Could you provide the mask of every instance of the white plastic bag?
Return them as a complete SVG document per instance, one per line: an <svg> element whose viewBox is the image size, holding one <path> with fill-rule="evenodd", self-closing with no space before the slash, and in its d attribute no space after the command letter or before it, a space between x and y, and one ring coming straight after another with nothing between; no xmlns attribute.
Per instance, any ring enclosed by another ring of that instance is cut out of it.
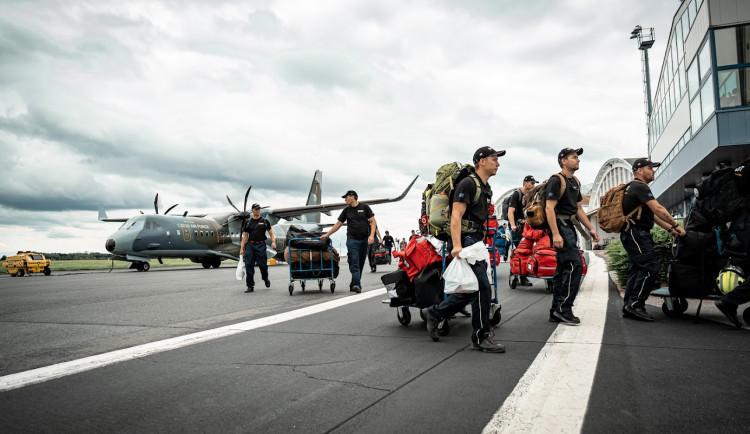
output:
<svg viewBox="0 0 750 434"><path fill-rule="evenodd" d="M445 270L443 277L445 282L444 289L444 294L461 293L468 293L478 291L478 281L472 269L464 258L457 258L452 261Z"/></svg>
<svg viewBox="0 0 750 434"><path fill-rule="evenodd" d="M469 264L473 265L476 261L486 261L489 265L489 252L485 244L481 242L477 242L468 247L464 247L459 253L459 257L466 260Z"/></svg>
<svg viewBox="0 0 750 434"><path fill-rule="evenodd" d="M236 273L236 280L241 281L245 279L246 275L246 271L244 261L244 257L240 255L240 259L237 266Z"/></svg>

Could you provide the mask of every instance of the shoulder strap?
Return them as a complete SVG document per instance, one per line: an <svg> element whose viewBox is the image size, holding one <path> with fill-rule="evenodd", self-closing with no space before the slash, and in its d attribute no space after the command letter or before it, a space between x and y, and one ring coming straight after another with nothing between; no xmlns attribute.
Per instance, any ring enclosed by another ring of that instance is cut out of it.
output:
<svg viewBox="0 0 750 434"><path fill-rule="evenodd" d="M562 198L567 186L565 176L561 173L557 173L555 174L560 180L561 184L559 198Z"/></svg>

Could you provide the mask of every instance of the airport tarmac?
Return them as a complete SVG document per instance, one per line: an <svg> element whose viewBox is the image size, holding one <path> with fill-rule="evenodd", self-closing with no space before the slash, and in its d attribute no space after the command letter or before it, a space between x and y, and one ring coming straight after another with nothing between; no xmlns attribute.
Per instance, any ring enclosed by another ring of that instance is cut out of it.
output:
<svg viewBox="0 0 750 434"><path fill-rule="evenodd" d="M304 293L296 282L294 296L288 296L288 268L282 264L270 268L272 287L244 294L244 282L235 281L233 267L156 269L143 273L132 271L92 272L0 279L0 432L117 432L427 432L748 432L750 416L743 408L750 397L750 378L745 371L750 354L747 330L733 330L721 314L705 305L699 321L695 321L693 300L688 314L677 320L665 317L658 306L648 308L657 319L653 324L621 318L621 298L599 259L594 258L575 307L584 324L576 328L548 322L550 299L541 280L532 279L534 287L508 288L506 264L500 264L498 280L503 317L495 336L508 347L505 354L484 354L469 350L470 318L453 319L450 334L432 343L415 308L409 326L400 326L394 309L388 307L379 276L395 269L395 265L379 266L377 273L363 273L363 294L348 292L349 273L344 262L334 294L310 281Z"/></svg>

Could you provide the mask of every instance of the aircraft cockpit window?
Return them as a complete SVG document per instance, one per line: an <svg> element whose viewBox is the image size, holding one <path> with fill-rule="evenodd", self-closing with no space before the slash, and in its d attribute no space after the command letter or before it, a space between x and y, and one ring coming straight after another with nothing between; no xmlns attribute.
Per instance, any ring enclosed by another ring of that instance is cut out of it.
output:
<svg viewBox="0 0 750 434"><path fill-rule="evenodd" d="M136 221L129 222L126 225L125 229L128 230L139 230L144 228L144 223L146 223L142 220L134 220Z"/></svg>

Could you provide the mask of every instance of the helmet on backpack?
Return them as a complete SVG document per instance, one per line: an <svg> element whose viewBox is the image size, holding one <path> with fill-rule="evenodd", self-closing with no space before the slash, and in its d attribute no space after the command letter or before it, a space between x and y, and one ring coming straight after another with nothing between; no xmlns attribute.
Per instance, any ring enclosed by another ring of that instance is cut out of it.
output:
<svg viewBox="0 0 750 434"><path fill-rule="evenodd" d="M731 292L739 285L744 282L744 272L740 267L728 264L720 272L716 279L716 284L718 288L723 294L727 294Z"/></svg>

